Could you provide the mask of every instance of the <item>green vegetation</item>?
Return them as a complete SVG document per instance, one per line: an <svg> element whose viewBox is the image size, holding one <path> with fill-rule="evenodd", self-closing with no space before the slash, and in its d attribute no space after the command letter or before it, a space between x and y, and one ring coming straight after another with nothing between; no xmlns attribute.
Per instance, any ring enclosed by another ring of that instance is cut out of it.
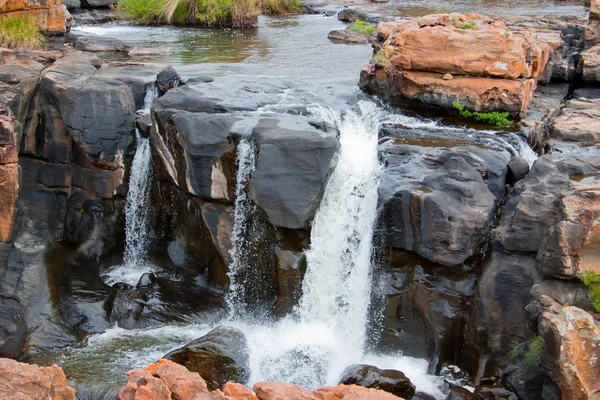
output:
<svg viewBox="0 0 600 400"><path fill-rule="evenodd" d="M366 22L361 20L357 20L351 25L350 25L348 29L352 31L358 32L362 34L369 35L373 34L376 30L376 26L368 22Z"/></svg>
<svg viewBox="0 0 600 400"><path fill-rule="evenodd" d="M463 104L457 102L453 102L453 107L459 111L462 117L467 118L473 118L477 121L487 123L492 125L501 126L511 125L513 123L508 119L509 113L507 112L473 112L465 109Z"/></svg>
<svg viewBox="0 0 600 400"><path fill-rule="evenodd" d="M474 29L476 26L477 25L475 21L470 21L463 24L457 24L456 27L460 29L467 30Z"/></svg>
<svg viewBox="0 0 600 400"><path fill-rule="evenodd" d="M586 271L583 276L582 280L584 284L588 289L588 295L592 304L592 305L597 312L600 312L600 275L592 271Z"/></svg>
<svg viewBox="0 0 600 400"><path fill-rule="evenodd" d="M391 58L393 57L393 53L389 55L382 49L377 52L375 56L373 57L372 62L376 65L383 67L386 72L388 74L392 72L393 68L393 66L391 62Z"/></svg>
<svg viewBox="0 0 600 400"><path fill-rule="evenodd" d="M85 212L86 211L82 208L79 210L80 214L84 214Z"/></svg>
<svg viewBox="0 0 600 400"><path fill-rule="evenodd" d="M119 0L118 9L124 14L125 18L144 24L182 24L228 27L243 27L252 26L257 23L258 16L261 11L265 14L280 14L301 9L301 0Z"/></svg>
<svg viewBox="0 0 600 400"><path fill-rule="evenodd" d="M543 339L541 336L537 336L528 342L520 344L513 349L509 354L511 359L520 358L528 367L533 368L538 367L540 363L542 355L545 349L545 344Z"/></svg>
<svg viewBox="0 0 600 400"><path fill-rule="evenodd" d="M44 43L44 36L41 34L38 26L32 18L26 15L17 17L0 16L0 47L4 47L12 49L33 50L42 48Z"/></svg>
<svg viewBox="0 0 600 400"><path fill-rule="evenodd" d="M300 0L261 0L261 13L265 15L276 15L283 14L289 12L293 12L301 10L302 4Z"/></svg>

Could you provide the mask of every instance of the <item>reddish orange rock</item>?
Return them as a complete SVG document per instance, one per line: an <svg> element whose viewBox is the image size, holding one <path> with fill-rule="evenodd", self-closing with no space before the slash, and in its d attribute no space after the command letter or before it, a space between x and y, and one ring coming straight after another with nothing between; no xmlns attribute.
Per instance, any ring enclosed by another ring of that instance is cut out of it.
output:
<svg viewBox="0 0 600 400"><path fill-rule="evenodd" d="M253 390L258 398L261 400L318 400L319 398L309 391L301 387L296 385L278 382L259 382L253 386Z"/></svg>
<svg viewBox="0 0 600 400"><path fill-rule="evenodd" d="M18 17L26 15L32 18L39 27L44 31L51 34L65 35L66 29L71 17L61 0L6 0L0 2L0 14L4 14L8 17Z"/></svg>
<svg viewBox="0 0 600 400"><path fill-rule="evenodd" d="M250 389L243 385L238 383L231 382L227 382L223 388L223 393L227 396L235 400L258 400L258 396L257 398Z"/></svg>
<svg viewBox="0 0 600 400"><path fill-rule="evenodd" d="M68 386L65 375L61 368L56 365L49 367L41 367L34 365L24 363L20 363L10 359L0 359L0 399L21 400L43 399L60 400L75 400L75 392L72 388Z"/></svg>
<svg viewBox="0 0 600 400"><path fill-rule="evenodd" d="M162 359L156 363L149 366L146 369L151 375L162 380L173 395L182 400L190 400L195 399L198 394L203 393L208 393L206 382L202 379L198 373L191 372L183 366L168 360Z"/></svg>
<svg viewBox="0 0 600 400"><path fill-rule="evenodd" d="M321 388L314 392L314 395L321 400L367 400L403 400L403 399L388 392L380 390L354 385L337 385L339 386L325 387Z"/></svg>
<svg viewBox="0 0 600 400"><path fill-rule="evenodd" d="M128 384L122 388L119 393L119 400L171 400L171 393L165 383L161 379L153 377L152 374L144 370L133 370L128 373Z"/></svg>

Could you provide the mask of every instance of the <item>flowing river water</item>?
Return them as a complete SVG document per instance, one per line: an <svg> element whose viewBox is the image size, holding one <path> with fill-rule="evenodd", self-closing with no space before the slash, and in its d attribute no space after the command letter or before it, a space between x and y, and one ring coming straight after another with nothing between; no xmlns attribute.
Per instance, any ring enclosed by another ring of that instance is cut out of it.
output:
<svg viewBox="0 0 600 400"><path fill-rule="evenodd" d="M254 169L254 148L250 140L242 139L238 149L237 197L235 204L231 277L233 283L227 298L229 313L217 324L238 327L246 334L250 352L250 385L261 380L273 380L297 383L312 389L328 384L335 384L344 368L353 363L367 363L403 371L420 390L441 399L442 378L431 375L428 361L404 356L401 351L391 354L370 354L367 344L367 324L372 287L371 281L374 226L377 218L377 188L381 169L377 153L378 127L384 122L401 122L404 126L446 130L457 137L464 135L499 138L504 147L532 162L536 158L524 140L513 133L494 131L476 131L409 115L399 110L385 109L359 92L357 82L360 69L371 57L371 46L333 44L327 38L327 32L345 27L336 18L319 15L301 15L284 18L261 18L258 29L239 31L200 30L169 27L136 27L121 23L76 27L74 32L115 37L143 48L170 47L172 54L151 57L152 61L172 64L184 79L205 76L215 78L214 84L224 87L245 86L265 91L275 87L272 104L259 110L259 115L302 112L338 127L340 145L334 166L313 224L310 247L306 253L307 265L300 302L291 314L275 322L243 319L240 307L244 281L236 277L239 269L244 268L244 243L249 233L243 228L247 213L252 212L244 188ZM55 356L75 385L86 387L100 387L111 393L123 384L127 370L148 365L167 353L210 331L215 323L157 327L143 330L127 330L116 326L91 337L80 347L70 349ZM109 274L107 282L129 280L131 284L150 269L145 250L145 204L151 169L149 141L138 135L138 144L127 202L127 244L124 260L117 273Z"/></svg>

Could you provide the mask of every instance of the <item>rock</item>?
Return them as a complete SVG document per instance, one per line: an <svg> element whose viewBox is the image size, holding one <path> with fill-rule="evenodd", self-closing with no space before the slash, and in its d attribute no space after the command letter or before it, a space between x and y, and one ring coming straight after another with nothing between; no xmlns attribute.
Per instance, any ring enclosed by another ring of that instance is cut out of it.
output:
<svg viewBox="0 0 600 400"><path fill-rule="evenodd" d="M532 314L532 318L536 319L538 324L538 331L544 342L544 352L541 359L542 368L557 384L563 397L576 400L595 399L600 391L600 331L592 316L580 309L570 306L562 306L545 296L541 296L537 301L529 305L528 309Z"/></svg>
<svg viewBox="0 0 600 400"><path fill-rule="evenodd" d="M17 212L16 205L19 195L19 180L18 154L19 128L12 112L4 104L0 103L0 244L11 243L14 238L14 224ZM0 261L4 265L4 260L0 256Z"/></svg>
<svg viewBox="0 0 600 400"><path fill-rule="evenodd" d="M130 46L119 40L114 38L98 36L80 36L77 40L74 46L75 49L88 52L123 52L127 53L133 49Z"/></svg>
<svg viewBox="0 0 600 400"><path fill-rule="evenodd" d="M172 49L168 47L164 46L161 46L153 48L135 48L129 51L128 55L131 57L138 57L159 56L167 56L172 54Z"/></svg>
<svg viewBox="0 0 600 400"><path fill-rule="evenodd" d="M346 28L348 29L342 30L334 30L329 33L328 37L332 42L336 43L359 44L367 44L373 42L375 39L375 34L368 35Z"/></svg>
<svg viewBox="0 0 600 400"><path fill-rule="evenodd" d="M336 131L329 129L323 132L311 125L309 118L292 116L281 116L277 118L262 118L252 132L258 148L256 167L249 184L250 192L255 204L266 212L271 223L276 226L293 229L304 229L312 219L320 201L331 166L332 160L337 148Z"/></svg>
<svg viewBox="0 0 600 400"><path fill-rule="evenodd" d="M190 371L199 373L206 381L209 388L214 389L222 387L227 381L246 382L249 378L250 368L247 344L243 332L234 328L220 327L213 330L204 336L191 342L185 346L168 354L164 358L171 360L186 367Z"/></svg>
<svg viewBox="0 0 600 400"><path fill-rule="evenodd" d="M589 19L589 23L587 28L585 32L585 40L586 48L592 47L600 43L600 1L596 0L591 0L590 5Z"/></svg>
<svg viewBox="0 0 600 400"><path fill-rule="evenodd" d="M594 311L588 297L588 290L581 282L567 281L558 279L556 280L546 280L543 282L532 287L530 293L532 298L535 299L543 295L548 296L560 304L568 304L589 311Z"/></svg>
<svg viewBox="0 0 600 400"><path fill-rule="evenodd" d="M109 8L109 6L116 5L118 1L112 0L80 0L82 1L82 5L87 8Z"/></svg>
<svg viewBox="0 0 600 400"><path fill-rule="evenodd" d="M598 44L585 51L581 53L581 57L582 75L584 80L587 81L600 82L600 44Z"/></svg>
<svg viewBox="0 0 600 400"><path fill-rule="evenodd" d="M529 164L526 160L519 156L512 159L508 164L508 178L511 182L515 183L525 178L529 172L530 168Z"/></svg>
<svg viewBox="0 0 600 400"><path fill-rule="evenodd" d="M474 394L468 390L464 388L456 386L452 386L449 390L449 392L444 400L480 400L480 397Z"/></svg>
<svg viewBox="0 0 600 400"><path fill-rule="evenodd" d="M81 7L81 1L79 0L63 0L63 3L67 8L69 10L77 9Z"/></svg>
<svg viewBox="0 0 600 400"><path fill-rule="evenodd" d="M275 256L277 259L277 279L278 283L277 298L273 311L275 315L284 315L292 311L295 305L297 305L302 293L302 282L306 268L306 257L302 249L294 248L284 248L277 246L275 249Z"/></svg>
<svg viewBox="0 0 600 400"><path fill-rule="evenodd" d="M540 248L538 255L538 261L543 271L546 275L564 279L572 279L587 272L600 273L600 255L597 250L600 246L600 230L598 226L600 222L600 179L596 179L595 175L591 175L587 180L583 178L580 182L572 182L568 190L562 197L560 201L560 213L557 221L549 230L547 239ZM600 158L598 164L600 174Z"/></svg>
<svg viewBox="0 0 600 400"><path fill-rule="evenodd" d="M81 9L73 10L72 13L74 19L77 23L81 25L94 24L98 24L116 21L120 19L118 10L108 9Z"/></svg>
<svg viewBox="0 0 600 400"><path fill-rule="evenodd" d="M445 80L450 80L454 79L452 74L448 73L444 73L446 74L442 75L442 79Z"/></svg>
<svg viewBox="0 0 600 400"><path fill-rule="evenodd" d="M299 386L291 384L275 382L260 382L253 385L253 390L258 398L261 400L317 400L319 398L309 391Z"/></svg>
<svg viewBox="0 0 600 400"><path fill-rule="evenodd" d="M552 120L552 124L551 137L557 138L568 141L574 141L591 143L596 142L600 142L600 125L597 120L600 116L600 100L596 99L585 99L581 98L567 101L565 106L559 115Z"/></svg>
<svg viewBox="0 0 600 400"><path fill-rule="evenodd" d="M31 1L7 0L0 5L0 14L9 17L17 17L25 14L34 20L41 30L51 35L65 35L71 23L71 17L61 0L35 0Z"/></svg>
<svg viewBox="0 0 600 400"><path fill-rule="evenodd" d="M181 79L178 73L172 67L168 67L159 73L156 78L156 83L160 94L163 95L169 90L179 86Z"/></svg>
<svg viewBox="0 0 600 400"><path fill-rule="evenodd" d="M149 366L145 370L154 376L161 379L168 388L172 396L181 399L192 399L196 396L203 393L208 393L207 384L198 373L191 372L184 367L168 360L162 359L156 363Z"/></svg>
<svg viewBox="0 0 600 400"><path fill-rule="evenodd" d="M142 288L152 286L156 281L156 276L152 273L144 273L140 278L136 286L136 288Z"/></svg>
<svg viewBox="0 0 600 400"><path fill-rule="evenodd" d="M40 367L36 365L21 363L8 359L0 359L0 397L6 399L34 399L75 400L75 392L71 387L67 386L67 381L64 373L61 368L56 365L48 367Z"/></svg>
<svg viewBox="0 0 600 400"><path fill-rule="evenodd" d="M535 40L530 33L509 31L503 22L493 20L487 16L472 14L438 14L407 20L378 24L378 52L372 63L361 70L360 87L367 92L399 99L419 99L425 103L452 109L452 102L461 102L469 109L480 111L506 111L516 114L525 110L531 101L537 78L543 71L550 56L550 48L547 43ZM462 77L458 79L446 80L441 77L447 73ZM461 56L456 57L459 48Z"/></svg>
<svg viewBox="0 0 600 400"><path fill-rule="evenodd" d="M385 391L354 385L337 385L339 386L327 387L323 387L314 392L314 396L320 400L340 400L345 399L350 400L354 399L359 400L363 399L384 400L401 400L403 399Z"/></svg>
<svg viewBox="0 0 600 400"><path fill-rule="evenodd" d="M474 255L485 238L494 213L496 202L504 192L504 185L509 153L502 150L487 148L485 144L471 142L453 136L451 132L428 132L401 129L387 131L395 136L381 141L379 148L385 167L378 193L384 206L379 219L386 244L395 248L413 251L425 258L444 265L458 265Z"/></svg>
<svg viewBox="0 0 600 400"><path fill-rule="evenodd" d="M233 399L234 400L258 400L258 397L255 396L252 391L245 386L238 383L231 382L227 382L223 387L223 391L224 395Z"/></svg>
<svg viewBox="0 0 600 400"><path fill-rule="evenodd" d="M128 383L119 391L119 400L171 400L171 393L165 383L161 379L153 377L150 372L143 370L134 370L128 372Z"/></svg>
<svg viewBox="0 0 600 400"><path fill-rule="evenodd" d="M415 387L410 381L402 372L394 370L383 370L373 366L367 365L351 365L344 370L338 384L342 385L356 385L364 387L377 389L385 391L406 399L411 399L415 392Z"/></svg>
<svg viewBox="0 0 600 400"><path fill-rule="evenodd" d="M487 400L520 400L515 393L511 392L503 387L499 386L477 386L475 393L477 395L482 399Z"/></svg>
<svg viewBox="0 0 600 400"><path fill-rule="evenodd" d="M370 15L365 11L361 9L355 8L348 8L346 7L337 14L340 21L347 22L354 22L359 20L371 23L376 25L382 20L389 20L389 18L382 17L380 16Z"/></svg>

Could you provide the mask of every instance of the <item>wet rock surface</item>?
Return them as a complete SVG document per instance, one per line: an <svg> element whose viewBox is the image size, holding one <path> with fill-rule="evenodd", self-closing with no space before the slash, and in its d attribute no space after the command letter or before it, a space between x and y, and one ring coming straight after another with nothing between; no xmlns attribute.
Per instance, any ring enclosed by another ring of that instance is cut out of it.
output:
<svg viewBox="0 0 600 400"><path fill-rule="evenodd" d="M383 370L370 365L352 365L345 369L340 379L339 384L348 385L356 385L364 387L377 389L385 391L406 399L411 399L415 393L415 387L410 381L402 372L394 370Z"/></svg>

